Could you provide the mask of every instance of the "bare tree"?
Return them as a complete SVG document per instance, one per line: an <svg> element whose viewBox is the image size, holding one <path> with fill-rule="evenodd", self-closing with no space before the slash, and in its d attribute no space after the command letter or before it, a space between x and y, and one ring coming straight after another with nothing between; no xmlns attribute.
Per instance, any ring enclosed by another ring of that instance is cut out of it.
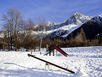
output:
<svg viewBox="0 0 102 77"><path fill-rule="evenodd" d="M22 17L22 13L16 8L12 8L10 9L9 9L7 13L3 15L3 19L1 20L3 20L5 24L4 25L4 29L8 30L7 31L7 35L9 36L7 36L9 40L8 45L10 48L11 51L14 43L15 47L17 46L17 42L16 44L17 40L18 37L17 36L18 34L20 24L21 26Z"/></svg>
<svg viewBox="0 0 102 77"><path fill-rule="evenodd" d="M42 40L45 35L44 32L46 29L46 25L47 25L44 18L41 19L40 17L38 20L38 26L39 30L38 28L39 32L39 40L40 38L39 49L41 55L41 51L42 45L43 40Z"/></svg>

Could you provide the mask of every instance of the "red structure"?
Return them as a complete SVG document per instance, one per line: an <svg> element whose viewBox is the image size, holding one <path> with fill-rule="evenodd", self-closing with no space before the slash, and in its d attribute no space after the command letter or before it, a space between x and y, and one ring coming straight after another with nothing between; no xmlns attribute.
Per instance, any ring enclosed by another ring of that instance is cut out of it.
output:
<svg viewBox="0 0 102 77"><path fill-rule="evenodd" d="M54 46L54 48L62 54L67 57L68 54L62 50L62 49L57 46Z"/></svg>

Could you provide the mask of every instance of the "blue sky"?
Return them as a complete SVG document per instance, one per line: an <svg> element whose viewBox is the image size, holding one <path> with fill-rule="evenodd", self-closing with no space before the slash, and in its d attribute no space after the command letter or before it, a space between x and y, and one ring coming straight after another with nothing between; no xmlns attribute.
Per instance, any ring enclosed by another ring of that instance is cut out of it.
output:
<svg viewBox="0 0 102 77"><path fill-rule="evenodd" d="M10 8L17 8L21 10L21 11L24 15L26 19L31 18L35 20L37 20L37 18L40 18L38 17L45 19L46 21L57 22L63 22L67 19L72 15L73 15L74 11L75 13L76 11L86 15L94 16L98 16L97 15L102 13L102 0L0 0L0 19L2 18L2 14L8 12L6 11Z"/></svg>

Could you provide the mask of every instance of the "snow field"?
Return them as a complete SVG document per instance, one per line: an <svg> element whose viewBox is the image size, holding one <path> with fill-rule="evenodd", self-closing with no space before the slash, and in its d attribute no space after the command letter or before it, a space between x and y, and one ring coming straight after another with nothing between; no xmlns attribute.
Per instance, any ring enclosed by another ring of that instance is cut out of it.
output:
<svg viewBox="0 0 102 77"><path fill-rule="evenodd" d="M1 51L0 54L0 77L102 77L102 47L100 46L101 47L97 46L99 47L83 47L67 48L61 48L68 53L68 57L65 57L59 53L57 53L57 56L43 56L44 52L45 54L45 49L42 49L42 54L40 55L39 53L41 52L33 52L33 55L36 55L38 57L53 63L66 68L75 72L75 74L71 74L71 73L58 68L51 65L49 65L49 69L48 70L48 66L46 66L44 62L38 60L31 57L28 57L27 54L31 52L24 52L16 51L18 52L12 51L7 52L5 51Z"/></svg>

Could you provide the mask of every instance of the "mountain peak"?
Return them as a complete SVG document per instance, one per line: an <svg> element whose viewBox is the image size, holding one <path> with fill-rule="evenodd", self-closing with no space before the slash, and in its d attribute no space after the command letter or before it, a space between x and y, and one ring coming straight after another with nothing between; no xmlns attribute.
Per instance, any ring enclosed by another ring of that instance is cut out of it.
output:
<svg viewBox="0 0 102 77"><path fill-rule="evenodd" d="M65 23L67 24L65 25L72 24L76 24L76 25L84 23L91 19L93 17L87 16L86 16L77 12L75 12Z"/></svg>
<svg viewBox="0 0 102 77"><path fill-rule="evenodd" d="M84 15L78 12L76 12L72 15L75 16L84 16Z"/></svg>

